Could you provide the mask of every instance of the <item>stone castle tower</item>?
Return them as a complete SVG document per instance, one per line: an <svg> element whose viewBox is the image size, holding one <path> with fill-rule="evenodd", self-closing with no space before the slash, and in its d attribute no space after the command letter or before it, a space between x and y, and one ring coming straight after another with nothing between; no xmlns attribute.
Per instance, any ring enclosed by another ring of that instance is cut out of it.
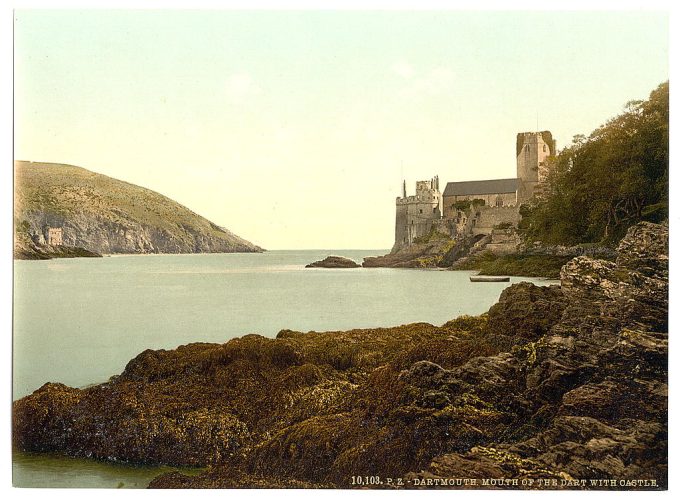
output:
<svg viewBox="0 0 680 503"><path fill-rule="evenodd" d="M410 246L419 238L426 236L433 230L453 236L464 234L493 234L495 227L501 224L517 224L520 218L519 206L536 195L540 195L547 179L550 166L547 161L550 156L556 155L556 143L550 131L518 133L516 147L516 178L454 182L449 182L443 193L440 192L438 175L430 180L416 182L416 195L407 197L405 180L402 187L402 196L396 198L395 242L391 253ZM473 201L477 201L473 210L465 210L458 205L467 203L467 209Z"/></svg>
<svg viewBox="0 0 680 503"><path fill-rule="evenodd" d="M410 246L416 238L427 235L430 231L433 221L441 219L442 209L442 195L439 189L439 178L436 176L430 180L416 182L416 195L407 197L405 180L402 187L402 197L396 197L396 215L394 251L406 246Z"/></svg>
<svg viewBox="0 0 680 503"><path fill-rule="evenodd" d="M532 132L518 133L516 145L517 171L518 186L517 189L517 202L520 204L528 200L540 189L540 185L547 180L548 168L545 163L547 157L556 155L556 141L553 139L550 131L543 131L541 132Z"/></svg>

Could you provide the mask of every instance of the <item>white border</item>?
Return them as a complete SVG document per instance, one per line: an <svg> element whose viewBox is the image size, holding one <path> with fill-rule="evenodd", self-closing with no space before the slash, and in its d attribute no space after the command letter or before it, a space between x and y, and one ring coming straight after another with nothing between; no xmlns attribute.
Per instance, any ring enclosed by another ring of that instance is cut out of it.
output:
<svg viewBox="0 0 680 503"><path fill-rule="evenodd" d="M9 427L9 416L11 409L11 370L12 232L12 172L9 168L12 158L12 36L13 14L11 9L69 8L158 9L251 9L396 10L424 10L453 9L476 10L603 10L607 11L644 10L668 11L671 15L671 60L678 57L677 44L680 31L677 21L677 10L673 1L596 0L548 1L523 0L510 2L475 0L446 1L442 0L344 0L287 0L280 2L269 0L243 0L221 1L214 0L176 1L130 0L94 2L81 1L28 0L15 2L0 9L0 56L2 63L0 74L1 106L2 112L0 150L5 168L0 183L0 201L5 212L0 219L0 250L1 334L6 345L2 353L4 376L1 387L3 403L2 415L3 433L0 437L2 467L0 488L6 501L29 501L35 498L64 499L71 501L116 501L122 497L133 500L159 499L182 502L191 497L215 501L267 498L300 501L343 501L349 498L358 501L421 499L429 501L482 500L522 501L527 500L563 500L577 498L624 501L663 500L676 496L678 482L675 449L677 436L675 391L678 387L675 372L671 371L670 424L670 490L666 492L638 492L512 491L396 491L278 490L182 491L127 491L121 494L112 490L11 489L11 455ZM676 256L677 246L674 230L679 222L674 202L676 192L674 170L677 164L673 142L678 123L674 85L677 68L677 63L671 67L671 256ZM675 305L675 269L671 260L671 306ZM672 314L670 334L673 338L678 319ZM672 350L668 368L673 369L674 354Z"/></svg>

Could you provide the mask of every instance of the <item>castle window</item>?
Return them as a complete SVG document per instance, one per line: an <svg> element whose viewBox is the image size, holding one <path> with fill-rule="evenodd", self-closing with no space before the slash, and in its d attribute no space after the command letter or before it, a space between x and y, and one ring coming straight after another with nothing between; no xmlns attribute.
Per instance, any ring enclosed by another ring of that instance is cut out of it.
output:
<svg viewBox="0 0 680 503"><path fill-rule="evenodd" d="M527 154L530 150L530 146L528 145L526 145L526 148Z"/></svg>
<svg viewBox="0 0 680 503"><path fill-rule="evenodd" d="M422 214L422 209L421 210L420 208L419 213Z"/></svg>
<svg viewBox="0 0 680 503"><path fill-rule="evenodd" d="M546 152L546 146L544 143L543 148L543 152Z"/></svg>

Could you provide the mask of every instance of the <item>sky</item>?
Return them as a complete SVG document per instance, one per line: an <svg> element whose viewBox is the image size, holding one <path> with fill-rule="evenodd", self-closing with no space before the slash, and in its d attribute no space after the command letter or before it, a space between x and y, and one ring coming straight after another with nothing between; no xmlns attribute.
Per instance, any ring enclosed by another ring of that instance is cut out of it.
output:
<svg viewBox="0 0 680 503"><path fill-rule="evenodd" d="M416 181L439 175L442 189L448 181L515 177L515 134L526 131L551 130L561 149L577 134L587 134L623 109L628 100L645 99L658 84L668 79L668 14L649 11L588 12L360 11L75 11L19 10L15 12L14 159L73 164L158 191L266 249L384 249L393 246L395 199L405 178L411 195Z"/></svg>

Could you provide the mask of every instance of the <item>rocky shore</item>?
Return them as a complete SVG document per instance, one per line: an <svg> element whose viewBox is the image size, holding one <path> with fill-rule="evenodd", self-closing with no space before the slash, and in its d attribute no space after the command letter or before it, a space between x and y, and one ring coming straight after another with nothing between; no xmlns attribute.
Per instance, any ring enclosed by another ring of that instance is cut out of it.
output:
<svg viewBox="0 0 680 503"><path fill-rule="evenodd" d="M47 260L55 258L76 258L80 257L91 258L102 257L101 254L77 247L63 246L56 247L54 246L44 246L42 247L29 245L25 247L15 246L14 253L14 259L25 260Z"/></svg>
<svg viewBox="0 0 680 503"><path fill-rule="evenodd" d="M222 344L195 343L172 350L145 351L129 362L122 374L101 385L80 389L50 383L13 404L13 443L16 449L122 461L208 467L201 475L165 474L152 481L151 487L336 487L422 488L420 481L465 479L474 480L551 480L555 485L532 487L617 488L609 485L591 486L589 480L631 481L628 488L667 488L668 227L644 223L632 227L620 244L615 262L581 256L570 261L561 269L561 286L540 287L524 282L507 288L485 316L458 318L439 327L424 323L388 328L319 333L282 330L274 340L251 334ZM356 476L380 476L358 483Z"/></svg>
<svg viewBox="0 0 680 503"><path fill-rule="evenodd" d="M454 264L456 260L463 258L469 253L472 246L479 241L481 237L461 237L455 240L447 235L431 232L430 234L416 240L412 245L392 251L386 255L374 257L365 257L361 266L373 268L379 267L398 268L447 268Z"/></svg>

